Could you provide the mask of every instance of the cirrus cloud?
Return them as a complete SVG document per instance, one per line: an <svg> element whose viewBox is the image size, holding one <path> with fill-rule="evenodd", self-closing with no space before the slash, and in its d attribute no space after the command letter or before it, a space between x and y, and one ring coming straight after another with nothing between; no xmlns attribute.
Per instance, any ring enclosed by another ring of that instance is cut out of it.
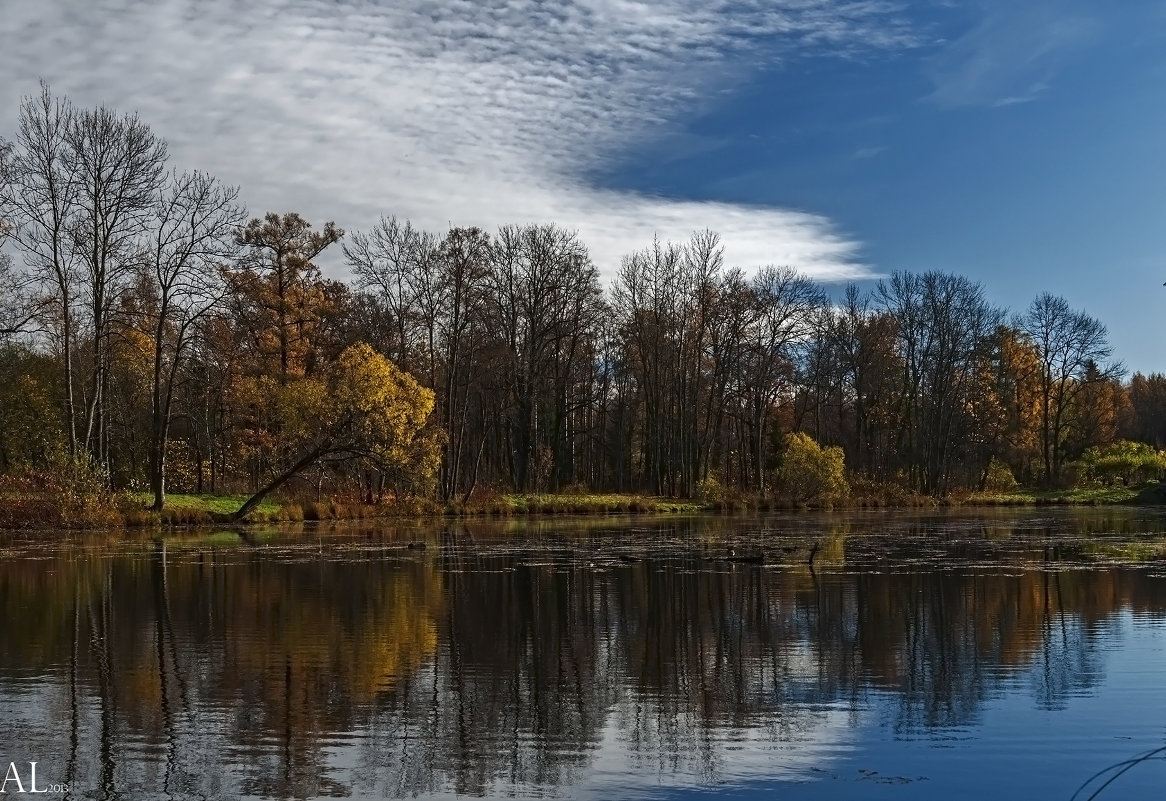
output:
<svg viewBox="0 0 1166 801"><path fill-rule="evenodd" d="M242 187L254 210L299 210L312 220L335 219L346 228L367 228L382 213L407 217L425 228L550 220L579 230L602 270L610 274L622 254L646 244L654 236L682 240L697 228L720 231L730 263L745 265L789 263L826 280L865 275L856 244L822 216L802 211L660 197L596 186L586 177L632 145L642 146L744 79L761 64L807 52L843 55L902 46L911 38L894 5L878 0L578 0L552 3L535 0L268 0L40 0L5 9L0 28L0 130L12 131L18 95L34 90L38 76L83 105L101 102L139 111L168 141L181 166L205 168Z"/></svg>

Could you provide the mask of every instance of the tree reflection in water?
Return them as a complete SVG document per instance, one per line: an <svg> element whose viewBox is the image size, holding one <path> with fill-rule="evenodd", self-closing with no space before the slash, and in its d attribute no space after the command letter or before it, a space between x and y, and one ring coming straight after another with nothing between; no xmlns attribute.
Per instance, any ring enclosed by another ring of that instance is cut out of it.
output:
<svg viewBox="0 0 1166 801"><path fill-rule="evenodd" d="M616 750L625 769L710 784L735 771L733 741L750 740L773 751L761 768L771 777L802 775L852 711L878 698L892 699L885 725L904 737L974 723L986 700L1010 690L1022 674L1037 705L1054 710L1101 679L1100 641L1122 611L1159 618L1166 609L1164 584L1142 565L1109 563L1145 529L1145 522L1101 517L1041 523L920 518L890 526L885 518L819 519L812 522L669 521L621 531L608 524L519 527L455 524L430 532L426 550L402 547L417 531L357 531L247 545L191 537L139 547L75 543L39 548L13 541L0 572L0 700L14 723L0 737L0 753L15 761L34 759L85 797L134 797L138 791L173 797L483 794L515 791L553 793L575 786ZM725 559L731 542L738 553L753 547L777 565L746 564ZM811 542L818 542L813 570L805 558ZM1088 536L1093 528L1112 532L1108 540Z"/></svg>

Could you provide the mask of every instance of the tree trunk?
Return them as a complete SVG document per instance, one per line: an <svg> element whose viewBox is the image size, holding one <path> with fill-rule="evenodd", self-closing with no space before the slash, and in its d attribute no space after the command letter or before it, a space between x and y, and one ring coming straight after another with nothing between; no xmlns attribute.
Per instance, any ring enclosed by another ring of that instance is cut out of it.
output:
<svg viewBox="0 0 1166 801"><path fill-rule="evenodd" d="M161 512L165 502L165 461L166 439L168 424L166 412L163 407L162 388L165 325L167 321L168 299L164 291L155 330L155 334L151 397L152 407L150 454L150 479L153 496L152 511Z"/></svg>
<svg viewBox="0 0 1166 801"><path fill-rule="evenodd" d="M72 364L73 355L72 348L72 339L73 335L72 326L71 301L63 279L61 280L63 300L62 301L63 351L66 415L66 421L70 462L75 461L77 440L76 421L76 412L74 394L74 382Z"/></svg>
<svg viewBox="0 0 1166 801"><path fill-rule="evenodd" d="M230 518L236 521L240 520L253 509L268 495L280 487L289 480L317 461L329 451L327 447L321 446L311 451L303 457L289 469L253 494Z"/></svg>

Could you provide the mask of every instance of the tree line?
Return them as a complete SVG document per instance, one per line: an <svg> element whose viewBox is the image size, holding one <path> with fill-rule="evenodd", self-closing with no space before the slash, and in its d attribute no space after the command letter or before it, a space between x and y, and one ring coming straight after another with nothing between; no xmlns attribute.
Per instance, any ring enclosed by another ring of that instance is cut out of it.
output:
<svg viewBox="0 0 1166 801"><path fill-rule="evenodd" d="M1103 324L1059 297L1044 293L1018 314L994 305L972 279L943 272L895 273L866 291L852 284L833 302L823 286L787 266L747 270L726 263L718 234L702 230L683 243L654 241L625 257L608 287L575 231L545 223L428 232L392 215L350 236L330 222L317 228L295 212L247 218L237 190L206 173L172 169L166 144L140 118L104 107L80 108L44 87L22 101L16 134L0 147L0 323L4 351L0 395L0 471L95 472L113 488L149 487L161 509L167 485L189 491L273 491L291 483L357 492L368 499L414 491L463 502L479 490L558 491L570 488L693 497L714 488L764 494L782 490L781 459L794 432L842 452L852 480L897 485L928 496L984 487L1001 476L1052 486L1070 481L1084 451L1125 438L1166 447L1166 377L1136 375L1124 384ZM348 281L325 277L318 264L324 255L347 266Z"/></svg>

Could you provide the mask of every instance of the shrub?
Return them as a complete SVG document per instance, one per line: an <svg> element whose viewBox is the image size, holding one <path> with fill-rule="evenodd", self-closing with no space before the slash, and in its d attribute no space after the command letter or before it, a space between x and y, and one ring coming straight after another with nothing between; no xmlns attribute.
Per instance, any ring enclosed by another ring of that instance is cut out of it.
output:
<svg viewBox="0 0 1166 801"><path fill-rule="evenodd" d="M48 469L42 470L24 467L0 476L0 526L7 528L83 527L115 526L122 523L122 517L108 488L108 477L104 472L84 459L73 461L63 457L54 460Z"/></svg>
<svg viewBox="0 0 1166 801"><path fill-rule="evenodd" d="M843 450L836 446L822 448L811 436L798 432L787 435L778 473L781 493L794 503L803 504L828 504L847 496L849 489L845 476Z"/></svg>
<svg viewBox="0 0 1166 801"><path fill-rule="evenodd" d="M1018 489L1019 485L1010 467L1005 463L993 456L988 467L985 484L985 490L999 492L1010 492Z"/></svg>
<svg viewBox="0 0 1166 801"><path fill-rule="evenodd" d="M729 493L726 487L717 479L715 475L710 474L708 477L697 482L695 489L697 499L707 503L720 503L725 501L729 498Z"/></svg>
<svg viewBox="0 0 1166 801"><path fill-rule="evenodd" d="M1119 440L1108 445L1092 447L1086 450L1080 461L1080 467L1086 477L1111 483L1119 479L1126 482L1141 481L1157 476L1166 470L1166 455L1147 444L1128 440Z"/></svg>

